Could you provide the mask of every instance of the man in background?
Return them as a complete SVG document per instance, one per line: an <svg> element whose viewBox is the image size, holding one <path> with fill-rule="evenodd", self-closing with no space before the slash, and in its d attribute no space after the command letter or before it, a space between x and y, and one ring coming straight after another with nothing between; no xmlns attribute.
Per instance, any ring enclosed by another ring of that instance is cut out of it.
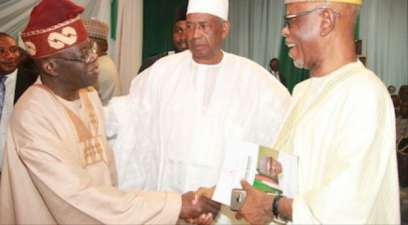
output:
<svg viewBox="0 0 408 225"><path fill-rule="evenodd" d="M38 76L38 71L32 59L28 56L26 58L26 53L21 49L18 46L15 38L6 33L0 32L0 167L1 167L7 132L7 126L10 115L15 103L26 89L32 84L34 83Z"/></svg>
<svg viewBox="0 0 408 225"><path fill-rule="evenodd" d="M155 55L148 58L144 60L138 72L139 73L140 73L153 64L158 60L163 57L177 53L178 53L187 49L188 48L186 38L186 33L187 27L186 22L186 18L187 2L185 2L177 8L175 14L174 24L173 28L172 37L173 42L174 50L173 50Z"/></svg>
<svg viewBox="0 0 408 225"><path fill-rule="evenodd" d="M113 98L107 108L107 132L109 136L116 136L114 149L119 169L119 178L120 188L137 187L151 190L174 191L180 193L190 189L194 190L203 186L207 187L215 185L218 179L225 151L224 146L229 140L238 139L267 146L273 143L286 113L291 99L286 88L259 65L245 58L222 51L222 44L229 34L230 24L228 20L228 0L190 0L187 13L187 39L189 50L160 59L155 64L133 80L129 95L118 98ZM219 223L228 223L225 217Z"/></svg>
<svg viewBox="0 0 408 225"><path fill-rule="evenodd" d="M112 152L106 142L102 111L102 105L95 90L91 87L98 79L98 70L96 50L89 40L87 33L79 15L85 9L67 0L42 0L32 11L29 23L23 32L22 37L28 52L35 60L40 70L40 80L26 91L17 103L10 120L0 190L0 224L175 224L178 219L189 219L205 214L201 222L208 223L210 218L218 212L219 205L204 197L198 197L192 192L181 194L170 192L148 192L133 188L126 191L119 191L116 186L116 170Z"/></svg>
<svg viewBox="0 0 408 225"><path fill-rule="evenodd" d="M408 85L402 85L399 89L398 95L399 111L396 121L396 126L397 134L396 132L397 141L397 145L402 142L403 138L408 139L408 114L407 110L408 102Z"/></svg>
<svg viewBox="0 0 408 225"><path fill-rule="evenodd" d="M402 85L399 89L398 95L399 99L399 112L398 116L396 120L397 138L397 147L399 152L398 157L398 162L400 182L401 187L408 187L408 173L406 173L408 166L408 85Z"/></svg>
<svg viewBox="0 0 408 225"><path fill-rule="evenodd" d="M93 43L96 44L97 50L99 70L99 75L98 80L95 86L101 99L103 105L106 105L112 97L120 95L120 87L119 76L117 68L115 64L111 58L108 54L108 38L109 30L108 25L98 20L94 19L85 19L84 24L90 38Z"/></svg>
<svg viewBox="0 0 408 225"><path fill-rule="evenodd" d="M269 196L251 187L246 181L242 185L247 192L247 198L239 214L252 224L265 224L276 218L289 220L294 224L400 224L399 191L395 141L395 115L390 97L385 86L374 73L365 68L357 58L354 41L354 29L362 0L285 0L286 8L286 24L282 31L289 49L289 55L294 61L296 67L310 69L311 78L298 84L293 91L294 102L273 148L297 157L298 169L291 181L298 184L294 196Z"/></svg>
<svg viewBox="0 0 408 225"><path fill-rule="evenodd" d="M273 58L270 60L269 67L269 72L279 81L285 86L286 86L286 80L283 74L280 73L279 68L279 60L277 58Z"/></svg>

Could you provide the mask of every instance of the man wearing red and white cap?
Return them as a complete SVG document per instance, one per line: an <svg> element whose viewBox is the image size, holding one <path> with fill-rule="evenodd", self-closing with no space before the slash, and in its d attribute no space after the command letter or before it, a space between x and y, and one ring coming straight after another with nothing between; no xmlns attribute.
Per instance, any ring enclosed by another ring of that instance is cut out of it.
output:
<svg viewBox="0 0 408 225"><path fill-rule="evenodd" d="M116 187L116 174L115 163L105 137L101 103L95 90L89 87L94 84L98 76L97 56L92 48L86 32L79 15L84 9L67 0L43 0L33 9L29 23L22 36L28 52L35 60L41 72L41 80L27 90L17 103L10 121L3 168L0 193L0 224L173 224L180 218L185 219L197 217L203 213L216 213L220 206L203 197L198 198L191 192L182 195L169 192L145 192L138 190L119 191Z"/></svg>
<svg viewBox="0 0 408 225"><path fill-rule="evenodd" d="M392 101L384 85L373 72L368 70L357 58L355 50L354 29L362 0L285 0L286 8L286 24L282 31L289 49L289 55L294 61L296 67L310 69L311 78L296 85L293 94L294 100L287 118L273 147L282 152L289 153L297 157L298 168L289 182L294 190L293 196L268 196L254 189L248 183L242 182L248 196L239 214L252 224L266 224L273 218L282 218L290 221L294 224L400 224L399 190L395 138L395 116Z"/></svg>

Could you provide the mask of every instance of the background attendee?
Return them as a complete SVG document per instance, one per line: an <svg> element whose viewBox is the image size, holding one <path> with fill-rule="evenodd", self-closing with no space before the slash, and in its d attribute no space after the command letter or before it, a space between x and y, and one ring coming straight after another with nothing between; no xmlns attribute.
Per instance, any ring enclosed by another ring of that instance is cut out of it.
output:
<svg viewBox="0 0 408 225"><path fill-rule="evenodd" d="M191 192L182 195L169 192L148 192L132 189L120 192L116 187L116 171L112 152L106 142L101 103L96 92L91 86L97 81L98 71L96 50L89 40L79 15L84 9L67 0L43 0L32 11L30 20L22 35L25 45L39 67L41 80L26 91L17 103L10 120L0 192L0 224L174 224L178 218L185 219L197 217L203 213L217 213L219 205L203 197L198 198ZM204 214L202 223L209 222L211 217Z"/></svg>
<svg viewBox="0 0 408 225"><path fill-rule="evenodd" d="M387 89L390 94L390 95L394 95L396 92L396 87L393 85L389 85L387 88Z"/></svg>
<svg viewBox="0 0 408 225"><path fill-rule="evenodd" d="M402 219L401 223L404 224L408 222L408 176L408 172L407 174L408 168L408 85L402 85L399 90L398 99L400 99L399 113L396 124L397 128L397 136L398 158L398 167L400 183L401 187L402 187L401 192L401 207Z"/></svg>
<svg viewBox="0 0 408 225"><path fill-rule="evenodd" d="M399 115L400 102L399 97L396 93L396 89L395 86L391 85L390 84L387 88L393 102L395 113L396 117L400 116Z"/></svg>
<svg viewBox="0 0 408 225"><path fill-rule="evenodd" d="M408 124L407 115L408 95L408 85L402 85L399 90L398 99L398 110L398 115L396 121L396 127L397 131L396 135L397 139L397 144L401 142L404 137L408 137Z"/></svg>
<svg viewBox="0 0 408 225"><path fill-rule="evenodd" d="M400 101L399 108L399 114L396 120L397 136L397 147L399 152L398 157L398 161L399 173L400 183L402 187L408 187L408 175L407 171L408 167L408 85L402 85L399 90L399 97Z"/></svg>
<svg viewBox="0 0 408 225"><path fill-rule="evenodd" d="M38 71L30 57L25 57L25 51L19 48L15 39L15 38L6 33L0 32L0 168L2 163L3 153L7 131L8 120L15 103L26 89L32 84L34 83L38 76Z"/></svg>
<svg viewBox="0 0 408 225"><path fill-rule="evenodd" d="M277 58L273 58L270 60L269 67L269 72L278 80L285 86L286 86L286 80L283 74L280 73L279 68L279 60Z"/></svg>
<svg viewBox="0 0 408 225"><path fill-rule="evenodd" d="M188 48L186 38L186 33L187 27L186 22L186 18L187 2L185 2L177 8L175 14L173 29L172 35L174 50L161 53L150 57L144 60L140 68L138 73L140 73L144 70L149 67L153 64L159 59L163 57L183 51L187 49Z"/></svg>
<svg viewBox="0 0 408 225"><path fill-rule="evenodd" d="M112 97L120 95L121 88L120 90L119 76L117 68L115 64L111 58L108 54L108 40L109 30L108 25L102 22L95 19L87 19L83 21L90 38L97 46L97 50L99 70L99 75L97 83L95 86L102 101L103 105L106 105Z"/></svg>
<svg viewBox="0 0 408 225"><path fill-rule="evenodd" d="M362 40L355 40L355 48L356 54L357 56L361 56L362 54Z"/></svg>
<svg viewBox="0 0 408 225"><path fill-rule="evenodd" d="M264 145L271 145L287 111L290 101L290 96L287 90L261 66L245 58L225 52L221 48L223 42L228 35L230 27L228 20L228 0L190 0L187 15L187 38L189 50L160 59L151 67L133 80L129 96L112 99L107 109L107 130L109 135L117 135L114 147L115 154L119 167L119 185L124 188L137 186L150 190L167 190L182 193L186 190L215 185L219 176L224 153L224 144L232 138L244 140ZM225 220L219 223L229 223Z"/></svg>
<svg viewBox="0 0 408 225"><path fill-rule="evenodd" d="M251 187L246 181L242 185L247 192L247 197L240 214L252 224L265 224L272 218L281 218L291 220L293 224L400 224L398 175L397 170L395 142L395 117L391 99L384 85L373 72L368 70L357 60L354 43L354 27L362 0L285 0L287 22L282 32L289 50L289 54L297 67L310 69L311 78L297 85L293 92L294 102L273 148L297 156L299 169L294 172L298 175L291 181L298 184L296 196L269 196Z"/></svg>
<svg viewBox="0 0 408 225"><path fill-rule="evenodd" d="M402 85L399 89L398 96L399 94L399 98L401 102L408 102L408 85Z"/></svg>
<svg viewBox="0 0 408 225"><path fill-rule="evenodd" d="M407 102L403 102L400 106L400 114L396 121L397 133L397 146L399 153L398 158L399 176L400 180L400 184L403 188L408 186L408 132L408 104Z"/></svg>

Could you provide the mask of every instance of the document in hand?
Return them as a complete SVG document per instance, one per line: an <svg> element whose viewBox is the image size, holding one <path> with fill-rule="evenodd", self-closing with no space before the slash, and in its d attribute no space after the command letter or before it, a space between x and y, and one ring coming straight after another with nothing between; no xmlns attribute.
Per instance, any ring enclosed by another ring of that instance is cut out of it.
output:
<svg viewBox="0 0 408 225"><path fill-rule="evenodd" d="M214 200L228 206L230 205L231 195L233 189L237 188L241 188L240 181L244 179L251 183L256 188L264 192L283 193L287 196L286 191L292 195L297 189L297 173L298 165L297 157L255 144L238 140L228 140L224 146L225 150L224 160L213 197ZM270 159L278 160L282 166L282 172L278 177L280 186L276 182L276 178L273 174L269 174L265 171L270 171L271 163ZM281 179L284 181L282 186ZM286 170L288 174L284 174Z"/></svg>

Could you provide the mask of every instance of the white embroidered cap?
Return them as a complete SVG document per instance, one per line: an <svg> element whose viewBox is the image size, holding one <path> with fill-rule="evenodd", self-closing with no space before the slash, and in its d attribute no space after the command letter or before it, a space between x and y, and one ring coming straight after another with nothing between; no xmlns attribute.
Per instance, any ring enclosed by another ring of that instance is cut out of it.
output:
<svg viewBox="0 0 408 225"><path fill-rule="evenodd" d="M187 16L188 14L197 13L207 13L221 18L224 20L228 20L228 13L229 1L227 0L189 0L187 12Z"/></svg>

